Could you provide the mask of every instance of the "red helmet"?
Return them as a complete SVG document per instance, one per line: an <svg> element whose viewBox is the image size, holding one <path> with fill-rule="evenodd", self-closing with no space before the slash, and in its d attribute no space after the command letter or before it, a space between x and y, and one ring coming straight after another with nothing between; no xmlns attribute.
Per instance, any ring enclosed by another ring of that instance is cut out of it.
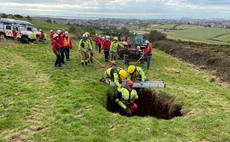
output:
<svg viewBox="0 0 230 142"><path fill-rule="evenodd" d="M131 87L134 85L134 82L130 80L130 81L127 82L127 85Z"/></svg>
<svg viewBox="0 0 230 142"><path fill-rule="evenodd" d="M135 110L133 111L137 110L138 106L136 103L133 103L131 106L132 110Z"/></svg>

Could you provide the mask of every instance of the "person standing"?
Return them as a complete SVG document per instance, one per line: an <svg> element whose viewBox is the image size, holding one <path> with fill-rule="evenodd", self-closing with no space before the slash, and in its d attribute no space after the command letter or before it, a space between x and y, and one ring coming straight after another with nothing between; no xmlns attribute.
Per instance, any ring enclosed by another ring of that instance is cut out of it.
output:
<svg viewBox="0 0 230 142"><path fill-rule="evenodd" d="M68 33L69 32L65 31L64 40L64 53L66 57L66 60L69 61L70 57L69 59L70 54L69 49L73 48L72 47L72 43L71 39L68 35Z"/></svg>
<svg viewBox="0 0 230 142"><path fill-rule="evenodd" d="M118 53L117 54L118 50L117 52L119 46L120 47L124 48L124 46L118 42L118 37L114 37L114 40L111 44L110 48L111 60L116 60L117 55Z"/></svg>
<svg viewBox="0 0 230 142"><path fill-rule="evenodd" d="M52 41L54 33L53 30L50 30L50 41Z"/></svg>
<svg viewBox="0 0 230 142"><path fill-rule="evenodd" d="M99 34L97 45L98 43L98 52L101 53L102 40L101 34L100 36Z"/></svg>
<svg viewBox="0 0 230 142"><path fill-rule="evenodd" d="M150 63L152 55L152 47L150 45L149 41L147 40L144 42L147 44L145 49L144 52L144 56L146 56L147 60L147 69L151 68L150 67Z"/></svg>
<svg viewBox="0 0 230 142"><path fill-rule="evenodd" d="M59 37L58 39L58 43L60 47L61 51L60 50L61 54L61 63L64 64L65 64L64 59L64 42L63 33L59 30L58 29L57 33Z"/></svg>
<svg viewBox="0 0 230 142"><path fill-rule="evenodd" d="M91 50L90 51L88 63L91 62L93 62L93 55L94 57L93 49ZM91 43L91 47L93 47L93 43L90 37L90 33L89 32L85 32L85 33L88 37L88 39L90 42Z"/></svg>
<svg viewBox="0 0 230 142"><path fill-rule="evenodd" d="M102 46L102 50L104 50L105 60L107 63L109 60L109 52L111 44L111 41L110 41L108 36L106 36L106 38L103 43Z"/></svg>
<svg viewBox="0 0 230 142"><path fill-rule="evenodd" d="M90 53L92 50L92 46L90 42L90 40L88 40L88 36L87 34L83 34L82 37L82 38L79 43L79 51L81 52L82 58L81 60L82 66L89 64L88 63Z"/></svg>
<svg viewBox="0 0 230 142"><path fill-rule="evenodd" d="M60 47L58 43L58 38L59 38L58 34L54 34L53 36L52 43L52 48L53 52L56 56L56 60L54 65L56 66L54 67L61 67L62 66L61 63L61 56Z"/></svg>
<svg viewBox="0 0 230 142"><path fill-rule="evenodd" d="M15 45L16 44L18 43L17 36L18 31L17 30L16 26L13 26L13 30L12 30L14 41Z"/></svg>
<svg viewBox="0 0 230 142"><path fill-rule="evenodd" d="M97 51L98 49L98 42L99 38L97 34L95 34L95 36L93 40L95 43L95 47Z"/></svg>

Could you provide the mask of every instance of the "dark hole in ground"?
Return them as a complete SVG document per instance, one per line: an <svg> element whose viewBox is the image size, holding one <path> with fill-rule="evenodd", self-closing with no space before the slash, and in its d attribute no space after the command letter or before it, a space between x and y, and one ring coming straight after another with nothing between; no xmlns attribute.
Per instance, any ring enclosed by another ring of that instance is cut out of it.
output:
<svg viewBox="0 0 230 142"><path fill-rule="evenodd" d="M144 117L145 116L150 116L162 119L171 119L174 117L182 116L182 111L181 113L182 105L174 103L174 97L173 97L168 94L164 92L157 92L153 90L147 89L136 89L139 96L139 98L134 102L138 105L138 109L137 110L133 115ZM110 93L112 94L107 94L107 110L114 113L119 112L120 106L113 100L115 100L115 96L119 96L121 94L116 94Z"/></svg>

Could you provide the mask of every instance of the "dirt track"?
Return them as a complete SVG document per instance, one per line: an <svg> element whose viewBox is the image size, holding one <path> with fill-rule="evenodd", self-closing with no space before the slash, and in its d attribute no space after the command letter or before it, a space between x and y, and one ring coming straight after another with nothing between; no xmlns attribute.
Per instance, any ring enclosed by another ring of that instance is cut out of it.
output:
<svg viewBox="0 0 230 142"><path fill-rule="evenodd" d="M221 79L221 81L230 83L230 46L224 45L211 45L200 43L186 42L166 41L158 41L152 46L154 47L176 57L200 67L201 69L205 69L210 71L216 76Z"/></svg>

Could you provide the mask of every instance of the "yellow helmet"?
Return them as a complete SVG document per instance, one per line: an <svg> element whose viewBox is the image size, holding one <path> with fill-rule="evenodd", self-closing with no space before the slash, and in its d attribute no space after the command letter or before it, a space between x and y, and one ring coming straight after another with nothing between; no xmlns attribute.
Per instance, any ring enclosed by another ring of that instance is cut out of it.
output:
<svg viewBox="0 0 230 142"><path fill-rule="evenodd" d="M114 40L117 41L118 39L118 37L114 37Z"/></svg>
<svg viewBox="0 0 230 142"><path fill-rule="evenodd" d="M127 74L125 70L121 69L119 72L119 74L121 78L121 79L125 79L127 76Z"/></svg>
<svg viewBox="0 0 230 142"><path fill-rule="evenodd" d="M137 46L137 49L140 49L140 46Z"/></svg>
<svg viewBox="0 0 230 142"><path fill-rule="evenodd" d="M135 70L136 67L134 65L130 65L128 68L128 73L132 74Z"/></svg>
<svg viewBox="0 0 230 142"><path fill-rule="evenodd" d="M90 35L89 32L85 32L86 35L87 33L88 37Z"/></svg>

